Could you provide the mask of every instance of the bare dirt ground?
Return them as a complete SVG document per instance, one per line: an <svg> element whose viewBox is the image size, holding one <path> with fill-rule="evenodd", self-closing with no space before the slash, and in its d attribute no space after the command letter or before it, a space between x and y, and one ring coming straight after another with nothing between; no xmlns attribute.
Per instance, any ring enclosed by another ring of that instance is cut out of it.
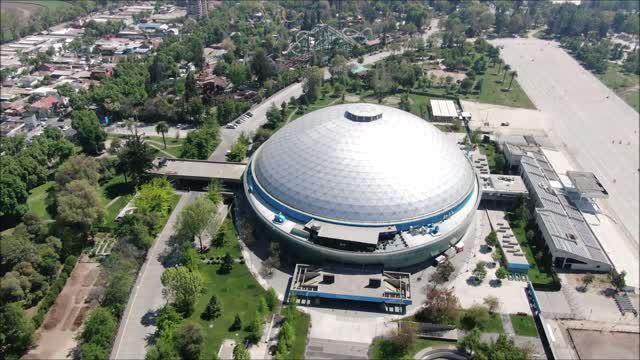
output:
<svg viewBox="0 0 640 360"><path fill-rule="evenodd" d="M481 103L473 101L461 100L462 105L464 109L472 114L472 118L470 125L473 129L480 128L484 128L492 130L497 134L503 132L512 134L516 132L520 132L530 134L534 131L543 131L548 126L548 122L544 114L538 110L511 107L499 105ZM502 123L509 123L509 126L505 127L501 126Z"/></svg>
<svg viewBox="0 0 640 360"><path fill-rule="evenodd" d="M569 329L568 331L574 346L578 354L580 359L638 359L640 356L639 350L640 344L640 337L638 333L618 332L606 332L590 330Z"/></svg>
<svg viewBox="0 0 640 360"><path fill-rule="evenodd" d="M0 8L2 12L6 12L18 17L26 19L30 18L33 15L41 11L44 7L40 5L30 3L8 2L0 2Z"/></svg>
<svg viewBox="0 0 640 360"><path fill-rule="evenodd" d="M442 70L429 70L428 73L429 77L431 75L435 75L436 77L443 78L447 78L445 77L450 76L456 81L461 81L465 79L466 75L463 73L453 72Z"/></svg>
<svg viewBox="0 0 640 360"><path fill-rule="evenodd" d="M36 340L33 348L22 359L58 359L71 358L73 349L77 346L76 338L83 323L86 319L89 310L95 307L102 292L102 288L98 283L99 270L97 262L86 262L90 260L83 256L72 272L65 286L47 315L41 327L36 334Z"/></svg>

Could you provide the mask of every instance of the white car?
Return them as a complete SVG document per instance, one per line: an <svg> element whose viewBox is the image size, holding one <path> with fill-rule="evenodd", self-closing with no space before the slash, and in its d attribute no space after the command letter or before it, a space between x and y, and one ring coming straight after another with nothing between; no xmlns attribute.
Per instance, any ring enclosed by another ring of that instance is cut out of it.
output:
<svg viewBox="0 0 640 360"><path fill-rule="evenodd" d="M225 127L225 128L230 129L236 129L237 125L232 123L228 124Z"/></svg>

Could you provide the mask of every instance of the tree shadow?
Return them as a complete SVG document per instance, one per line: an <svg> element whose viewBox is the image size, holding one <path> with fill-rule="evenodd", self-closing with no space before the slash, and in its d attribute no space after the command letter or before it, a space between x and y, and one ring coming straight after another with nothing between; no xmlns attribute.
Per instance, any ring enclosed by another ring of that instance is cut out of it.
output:
<svg viewBox="0 0 640 360"><path fill-rule="evenodd" d="M498 288L502 286L502 280L496 279L492 279L491 281L490 279L489 285L493 288Z"/></svg>
<svg viewBox="0 0 640 360"><path fill-rule="evenodd" d="M154 310L150 310L145 313L141 319L141 324L146 327L155 325L156 321L156 319L160 312L159 308Z"/></svg>
<svg viewBox="0 0 640 360"><path fill-rule="evenodd" d="M471 276L467 278L466 282L469 286L473 286L478 287L482 282L483 281L479 281L479 279L475 276Z"/></svg>
<svg viewBox="0 0 640 360"><path fill-rule="evenodd" d="M105 195L110 199L120 196L132 193L134 191L134 187L132 183L122 182L110 184L104 187Z"/></svg>

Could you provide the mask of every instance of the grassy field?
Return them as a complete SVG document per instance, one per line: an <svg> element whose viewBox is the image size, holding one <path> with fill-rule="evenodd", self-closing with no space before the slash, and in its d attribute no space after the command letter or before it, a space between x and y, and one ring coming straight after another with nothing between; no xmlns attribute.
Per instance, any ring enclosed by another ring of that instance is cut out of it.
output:
<svg viewBox="0 0 640 360"><path fill-rule="evenodd" d="M522 315L511 314L510 317L514 330L517 335L524 336L537 337L538 335L537 330L534 319L530 316L520 316Z"/></svg>
<svg viewBox="0 0 640 360"><path fill-rule="evenodd" d="M463 98L485 103L532 109L536 108L520 86L516 77L513 81L512 86L510 91L503 90L509 85L510 79L510 75L506 76L505 83L501 83L504 71L498 75L495 72L496 69L489 68L485 74L477 77L483 79L483 86L479 94L472 94L460 96Z"/></svg>
<svg viewBox="0 0 640 360"><path fill-rule="evenodd" d="M46 8L50 11L56 11L65 10L73 6L71 3L57 0L31 0L17 1L6 0L1 2L1 7L3 14L5 12L18 17L27 18L36 14Z"/></svg>
<svg viewBox="0 0 640 360"><path fill-rule="evenodd" d="M620 65L614 64L609 64L607 71L603 74L595 74L605 85L611 89L621 98L631 106L638 112L640 112L640 76L638 75L624 73Z"/></svg>
<svg viewBox="0 0 640 360"><path fill-rule="evenodd" d="M187 321L201 325L205 333L205 349L201 358L212 359L217 353L224 338L234 339L238 342L242 342L248 333L243 330L233 332L228 331L237 313L242 320L243 326L247 325L252 319L257 309L257 300L260 296L264 296L266 292L257 282L244 264L236 263L229 274L218 274L219 265L211 265L203 264L200 270L205 280L205 292L199 296L194 313ZM221 248L213 248L206 255L216 256L228 252L235 257L240 254L240 247L233 226L230 221L226 221L223 228L226 235L226 245ZM213 322L204 321L200 317L212 295L218 296L222 311L222 315Z"/></svg>
<svg viewBox="0 0 640 360"><path fill-rule="evenodd" d="M311 320L309 315L305 313L298 311L294 320L295 338L294 343L290 352L288 358L293 359L303 359L306 346L309 329Z"/></svg>
<svg viewBox="0 0 640 360"><path fill-rule="evenodd" d="M528 277L532 283L536 284L550 285L554 280L550 273L543 269L542 264L538 264L531 247L526 238L526 230L521 227L516 227L514 223L510 223L513 231L521 247L525 253L526 258L529 264Z"/></svg>
<svg viewBox="0 0 640 360"><path fill-rule="evenodd" d="M456 342L454 341L435 340L418 338L409 347L406 352L398 352L389 341L382 338L375 338L371 346L371 359L378 360L413 360L415 356L419 351L432 346L444 346L451 345L455 346Z"/></svg>
<svg viewBox="0 0 640 360"><path fill-rule="evenodd" d="M490 314L489 321L482 326L482 332L495 333L505 333L504 329L500 315L496 313ZM460 310L458 316L459 320L464 315L465 310Z"/></svg>
<svg viewBox="0 0 640 360"><path fill-rule="evenodd" d="M53 181L49 181L44 184L32 189L27 200L27 204L30 211L34 212L39 217L43 220L51 220L52 218L48 212L46 208L46 203L47 191L56 183Z"/></svg>
<svg viewBox="0 0 640 360"><path fill-rule="evenodd" d="M167 147L164 149L164 144L161 136L145 136L146 143L158 150L158 156L170 156L174 158L180 158L183 143L186 137L186 136L177 139L173 137L166 136L165 139ZM127 135L108 134L109 138L119 138L124 141Z"/></svg>

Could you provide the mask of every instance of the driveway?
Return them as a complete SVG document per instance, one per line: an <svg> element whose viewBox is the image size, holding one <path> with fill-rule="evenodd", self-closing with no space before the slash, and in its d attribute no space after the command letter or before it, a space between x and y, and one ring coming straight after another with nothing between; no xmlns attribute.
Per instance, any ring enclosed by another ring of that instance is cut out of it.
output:
<svg viewBox="0 0 640 360"><path fill-rule="evenodd" d="M177 216L185 206L195 201L201 193L191 192L183 194L170 216L165 226L148 253L147 258L141 269L124 312L110 358L115 359L144 359L148 347L156 330L155 321L158 311L166 303L162 295L162 286L160 278L165 269L161 258L170 250L169 241L175 230Z"/></svg>

